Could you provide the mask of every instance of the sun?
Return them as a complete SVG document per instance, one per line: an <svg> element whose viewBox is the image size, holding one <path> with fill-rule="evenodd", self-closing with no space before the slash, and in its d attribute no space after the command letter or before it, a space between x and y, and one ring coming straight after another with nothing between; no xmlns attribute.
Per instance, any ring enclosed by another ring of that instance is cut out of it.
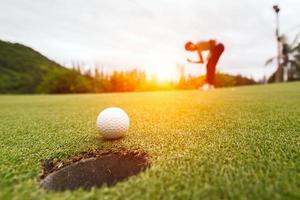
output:
<svg viewBox="0 0 300 200"><path fill-rule="evenodd" d="M176 64L165 62L160 62L147 67L146 68L146 69L147 78L150 79L156 78L155 79L162 82L167 81L173 81L177 80L178 73L176 69Z"/></svg>

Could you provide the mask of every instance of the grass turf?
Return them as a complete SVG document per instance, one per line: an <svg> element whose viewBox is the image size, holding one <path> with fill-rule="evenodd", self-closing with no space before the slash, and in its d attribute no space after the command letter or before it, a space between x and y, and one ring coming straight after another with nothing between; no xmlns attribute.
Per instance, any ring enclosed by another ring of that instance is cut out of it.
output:
<svg viewBox="0 0 300 200"><path fill-rule="evenodd" d="M300 198L300 83L295 83L222 89L208 92L192 91L102 94L96 95L80 95L0 96L0 199L147 199L209 199L232 198L267 199ZM72 192L48 193L39 187L38 176L40 172L40 159L65 158L80 152L97 149L112 149L121 147L132 149L142 149L151 155L152 167L147 171L109 188L105 187L88 191L79 190ZM129 135L124 139L112 142L103 142L95 129L95 120L99 111L108 106L120 106L128 112L131 120Z"/></svg>

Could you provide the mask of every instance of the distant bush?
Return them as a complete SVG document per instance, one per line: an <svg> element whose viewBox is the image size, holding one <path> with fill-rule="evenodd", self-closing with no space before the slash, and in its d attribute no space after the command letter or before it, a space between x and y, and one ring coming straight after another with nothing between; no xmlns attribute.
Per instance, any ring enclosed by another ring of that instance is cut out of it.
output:
<svg viewBox="0 0 300 200"><path fill-rule="evenodd" d="M88 79L76 71L72 70L59 70L55 69L50 72L52 73L47 73L44 77L41 83L37 86L36 91L38 93L84 93L91 92L93 91L92 82L88 80Z"/></svg>
<svg viewBox="0 0 300 200"><path fill-rule="evenodd" d="M255 80L239 75L232 75L221 73L216 73L215 80L215 87L231 87L236 86L247 85L258 84ZM182 89L196 89L202 86L205 82L205 77L203 74L202 76L198 77L189 76L188 78L179 82L179 88Z"/></svg>

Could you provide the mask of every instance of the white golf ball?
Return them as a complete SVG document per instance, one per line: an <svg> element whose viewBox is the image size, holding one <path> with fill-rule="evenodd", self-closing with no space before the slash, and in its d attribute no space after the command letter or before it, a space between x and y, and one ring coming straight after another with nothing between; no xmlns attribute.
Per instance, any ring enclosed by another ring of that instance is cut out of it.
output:
<svg viewBox="0 0 300 200"><path fill-rule="evenodd" d="M96 127L98 131L102 134L103 138L108 139L116 139L124 136L127 132L129 128L129 118L126 112L120 108L116 107L111 107L104 109L98 116L96 122Z"/></svg>

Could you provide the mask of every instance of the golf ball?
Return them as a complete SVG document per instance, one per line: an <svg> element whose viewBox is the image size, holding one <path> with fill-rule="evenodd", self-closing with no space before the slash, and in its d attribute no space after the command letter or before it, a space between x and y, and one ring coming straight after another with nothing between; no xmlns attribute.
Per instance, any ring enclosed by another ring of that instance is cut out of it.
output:
<svg viewBox="0 0 300 200"><path fill-rule="evenodd" d="M116 107L109 107L100 112L100 113L97 118L96 123L96 127L98 131L102 134L103 138L108 139L115 139L123 137L127 132L129 128L129 118L126 112L120 108Z"/></svg>

